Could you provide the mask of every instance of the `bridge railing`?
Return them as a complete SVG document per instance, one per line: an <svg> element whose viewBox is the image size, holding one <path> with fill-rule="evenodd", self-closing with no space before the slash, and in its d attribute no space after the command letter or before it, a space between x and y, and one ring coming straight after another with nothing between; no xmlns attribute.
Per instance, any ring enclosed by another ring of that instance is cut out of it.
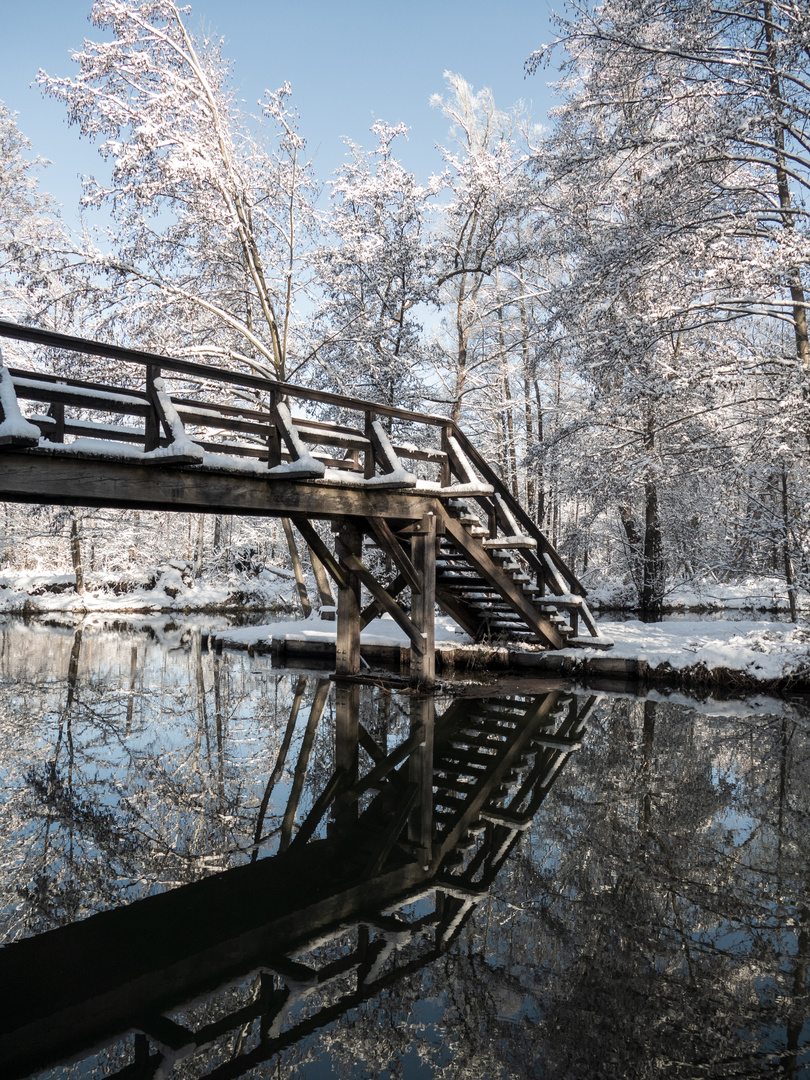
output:
<svg viewBox="0 0 810 1080"><path fill-rule="evenodd" d="M460 501L478 518L477 531L485 547L518 550L544 595L585 597L583 586L490 465L456 424L447 418L143 351L135 350L0 320L0 337L53 350L116 362L123 387L15 366L0 369L0 445L93 457L125 458L144 463L191 465L254 475L388 489L413 489ZM17 401L36 401L48 410L23 416ZM140 427L121 422L124 417L138 418ZM183 388L170 393L167 378ZM226 387L232 401L221 401Z"/></svg>

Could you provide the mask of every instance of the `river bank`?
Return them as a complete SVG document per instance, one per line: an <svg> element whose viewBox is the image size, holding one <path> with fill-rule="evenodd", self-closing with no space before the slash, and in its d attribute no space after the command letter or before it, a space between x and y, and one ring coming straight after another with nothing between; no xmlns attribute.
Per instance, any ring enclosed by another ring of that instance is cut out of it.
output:
<svg viewBox="0 0 810 1080"><path fill-rule="evenodd" d="M682 588L669 597L676 618L650 625L614 611L601 611L597 622L604 639L613 643L608 650L586 646L552 652L507 641L477 645L446 616L436 617L436 668L440 678L471 677L485 672L568 678L594 685L601 682L687 690L698 695L709 690L736 693L810 693L810 629L783 621L777 579ZM278 567L251 575L235 573L195 580L189 563L171 560L142 575L87 574L84 592L76 593L74 574L19 570L0 575L0 614L42 618L63 614L75 620L118 615L148 619L162 615L197 615L213 649L243 649L251 653L271 653L279 663L329 665L334 662L335 624L316 615L306 620L295 617L297 602L293 572ZM367 627L361 635L361 652L366 670L379 668L408 675L410 642L392 620L385 616ZM263 624L238 628L222 626L222 620L249 616ZM696 609L712 618L688 618Z"/></svg>
<svg viewBox="0 0 810 1080"><path fill-rule="evenodd" d="M509 643L475 644L447 618L437 618L436 667L440 677L469 676L476 673L493 672L568 678L594 685L603 681L675 688L697 692L714 691L782 693L810 691L810 628L781 622L683 619L654 624L637 621L598 621L605 640L600 648L578 647L553 652ZM283 662L321 661L329 664L334 658L335 624L313 618L248 627L215 630L209 636L209 644L216 649L246 649L250 654L271 653ZM407 674L409 659L408 640L392 620L384 616L361 633L361 655L369 669L378 665ZM614 642L606 651L606 641Z"/></svg>

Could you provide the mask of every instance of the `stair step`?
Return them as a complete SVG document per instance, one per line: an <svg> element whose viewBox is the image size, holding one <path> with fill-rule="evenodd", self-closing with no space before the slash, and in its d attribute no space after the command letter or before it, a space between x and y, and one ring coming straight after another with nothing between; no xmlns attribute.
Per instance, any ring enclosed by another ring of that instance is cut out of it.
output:
<svg viewBox="0 0 810 1080"><path fill-rule="evenodd" d="M489 549L496 550L501 550L528 549L536 550L537 546L537 542L529 537L515 536L510 537L500 537L494 538L484 541L484 546Z"/></svg>
<svg viewBox="0 0 810 1080"><path fill-rule="evenodd" d="M486 766L493 764L491 759L480 763L482 767L469 761L455 762L443 760L434 764L434 776L439 773L451 777L464 777L470 780L476 780L486 776Z"/></svg>
<svg viewBox="0 0 810 1080"><path fill-rule="evenodd" d="M491 755L478 751L478 752L471 750L464 752L459 750L456 756L463 759L456 763L449 759L442 762L442 768L446 768L449 771L453 769L467 769L471 771L467 774L472 776L472 769L478 767L480 776L486 776L486 770L491 768L496 759L495 755Z"/></svg>
<svg viewBox="0 0 810 1080"><path fill-rule="evenodd" d="M441 775L434 769L433 782L433 787L444 792L455 793L463 796L468 795L474 790L476 781L481 777L473 778L468 774L461 774L446 777ZM466 782L461 778L466 776Z"/></svg>

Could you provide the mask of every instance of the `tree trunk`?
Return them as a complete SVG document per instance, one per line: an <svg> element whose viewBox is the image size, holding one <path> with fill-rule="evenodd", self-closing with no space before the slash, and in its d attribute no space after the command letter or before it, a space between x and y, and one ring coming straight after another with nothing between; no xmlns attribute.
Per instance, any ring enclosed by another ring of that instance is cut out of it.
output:
<svg viewBox="0 0 810 1080"><path fill-rule="evenodd" d="M661 528L657 485L652 472L652 461L648 465L648 476L644 486L645 492L645 521L641 607L641 616L644 621L660 621L665 584L665 577L662 551ZM647 421L646 448L648 454L651 459L655 449L655 423L651 416Z"/></svg>
<svg viewBox="0 0 810 1080"><path fill-rule="evenodd" d="M315 552L309 547L308 552L318 592L321 607L335 608L335 600L331 590L330 581L326 570L322 562Z"/></svg>
<svg viewBox="0 0 810 1080"><path fill-rule="evenodd" d="M194 575L195 579L201 577L204 554L205 515L200 514L198 515L194 565Z"/></svg>
<svg viewBox="0 0 810 1080"><path fill-rule="evenodd" d="M294 534L289 519L281 518L295 576L299 600L304 617L309 617L312 609L308 595L304 576Z"/></svg>
<svg viewBox="0 0 810 1080"><path fill-rule="evenodd" d="M76 579L76 593L83 594L85 590L83 571L81 544L81 538L79 522L74 512L71 516L70 547L72 564Z"/></svg>
<svg viewBox="0 0 810 1080"><path fill-rule="evenodd" d="M783 227L791 231L795 230L795 211L792 205L785 154L785 131L781 122L776 119L773 134L777 183ZM797 355L805 370L810 369L810 344L804 291L799 270L791 272L788 284L792 301ZM772 7L770 0L765 0L763 7L766 50L770 71L769 76L770 89L774 102L778 106L782 99L778 62L778 48L775 40Z"/></svg>
<svg viewBox="0 0 810 1080"><path fill-rule="evenodd" d="M791 621L797 623L797 610L795 581L790 546L790 526L787 469L783 462L781 473L781 483L783 530L782 542L784 570L787 589Z"/></svg>
<svg viewBox="0 0 810 1080"><path fill-rule="evenodd" d="M641 609L642 620L650 622L660 621L664 590L664 572L657 486L654 481L650 480L645 483L645 523Z"/></svg>

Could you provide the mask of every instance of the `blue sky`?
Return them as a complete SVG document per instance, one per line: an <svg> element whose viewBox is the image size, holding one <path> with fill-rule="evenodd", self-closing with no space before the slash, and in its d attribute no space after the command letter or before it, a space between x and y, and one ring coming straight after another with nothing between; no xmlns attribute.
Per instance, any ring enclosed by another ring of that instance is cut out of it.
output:
<svg viewBox="0 0 810 1080"><path fill-rule="evenodd" d="M535 121L544 121L552 102L545 71L524 79L523 63L530 52L552 37L549 0L432 0L412 0L406 7L381 0L268 0L258 3L241 0L197 0L188 23L195 29L203 22L225 39L224 55L233 61L234 81L247 111L253 111L265 88L276 89L289 80L300 115L300 128L315 159L317 176L324 181L340 164L344 151L342 135L366 146L375 141L368 129L375 119L405 123L412 129L399 154L406 166L422 180L442 167L436 144L447 140L447 123L429 104L431 94L444 92L443 71L458 72L477 89L491 87L498 107L508 108L521 98L530 106ZM51 160L40 181L64 206L67 219L73 223L80 193L79 174L99 169L96 151L67 125L63 106L43 98L33 82L40 67L55 76L72 73L71 52L99 33L88 21L92 0L2 0L3 33L0 42L0 98L17 117L19 128L31 140L33 152Z"/></svg>

